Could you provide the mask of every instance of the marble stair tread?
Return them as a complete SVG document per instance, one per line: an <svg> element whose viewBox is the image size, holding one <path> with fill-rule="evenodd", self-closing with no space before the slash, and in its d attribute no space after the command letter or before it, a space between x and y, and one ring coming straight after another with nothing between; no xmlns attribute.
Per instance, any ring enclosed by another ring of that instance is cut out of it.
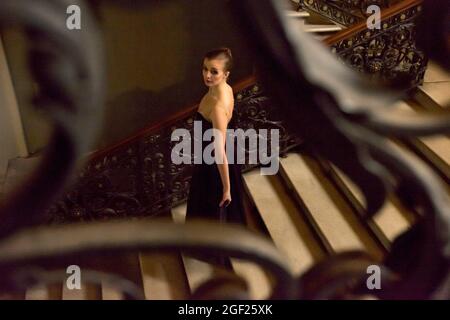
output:
<svg viewBox="0 0 450 320"><path fill-rule="evenodd" d="M259 170L254 170L244 174L244 179L251 196L266 227L275 245L286 257L293 273L297 275L302 273L323 257L323 255L311 232L303 221L297 208L286 192L277 176L267 176L261 175Z"/></svg>
<svg viewBox="0 0 450 320"><path fill-rule="evenodd" d="M321 173L314 161L307 156L295 153L291 153L286 158L282 158L280 162L289 179L321 231L327 239L330 245L335 252L341 252L347 250L362 250L368 252L376 257L381 257L381 252L368 233L364 226L362 226L349 206L341 197L330 183Z"/></svg>
<svg viewBox="0 0 450 320"><path fill-rule="evenodd" d="M402 212L399 208L397 202L392 199L388 199L384 205L376 215L373 220L376 224L381 230L388 239L392 242L397 236L410 228L410 224L409 220ZM364 203L364 198L361 192L356 186L344 173L334 166L332 166L334 170L340 178L349 189L361 205L365 204Z"/></svg>
<svg viewBox="0 0 450 320"><path fill-rule="evenodd" d="M209 264L194 258L190 257L183 254L181 255L186 275L191 293L195 290L203 283L208 280L212 278L214 273L213 267ZM175 223L184 223L186 214L186 203L178 206L171 209L172 220L173 219Z"/></svg>
<svg viewBox="0 0 450 320"><path fill-rule="evenodd" d="M268 297L271 291L272 286L266 273L257 265L243 260L231 258L231 262L234 272L245 279L249 288L251 299L264 299ZM203 283L211 278L220 271L211 265L207 263L186 255L182 255L185 270L191 292L198 288ZM185 223L186 208L186 204L175 206L171 211L174 222L179 223Z"/></svg>
<svg viewBox="0 0 450 320"><path fill-rule="evenodd" d="M293 18L306 18L310 16L310 15L307 11L303 11L287 10L285 13L286 17Z"/></svg>
<svg viewBox="0 0 450 320"><path fill-rule="evenodd" d="M101 289L101 285L95 285L82 282L81 281L81 285L80 289L75 288L71 289L64 283L62 285L62 300L102 300Z"/></svg>
<svg viewBox="0 0 450 320"><path fill-rule="evenodd" d="M415 99L421 104L425 106L429 104L433 104L441 108L450 108L450 81L446 81L442 82L427 82L420 86L418 88Z"/></svg>
<svg viewBox="0 0 450 320"><path fill-rule="evenodd" d="M431 136L427 137L423 137L419 139L443 161L448 165L450 165L450 140L448 137L444 136Z"/></svg>
<svg viewBox="0 0 450 320"><path fill-rule="evenodd" d="M27 289L25 296L25 300L61 300L62 296L62 288L61 286L53 285L37 285L37 286Z"/></svg>
<svg viewBox="0 0 450 320"><path fill-rule="evenodd" d="M342 30L342 27L335 25L321 25L305 24L304 27L305 32L312 33L326 33L337 32Z"/></svg>
<svg viewBox="0 0 450 320"><path fill-rule="evenodd" d="M3 191L5 193L9 192L22 182L36 167L39 163L41 159L40 155L35 157L25 158L16 158L9 160L7 169L6 174L4 178Z"/></svg>
<svg viewBox="0 0 450 320"><path fill-rule="evenodd" d="M124 297L121 292L120 292L114 287L107 283L102 283L101 286L101 292L102 300L122 300L125 298Z"/></svg>
<svg viewBox="0 0 450 320"><path fill-rule="evenodd" d="M332 22L328 23L308 23L308 19L310 15L305 13L299 13L295 15L292 13L289 17L290 22L301 30L308 33L312 33L315 38L317 38L324 34L329 35L333 33L341 31L342 27Z"/></svg>
<svg viewBox="0 0 450 320"><path fill-rule="evenodd" d="M433 135L431 136L427 136L416 138L421 142L434 153L444 162L448 165L450 165L450 140L448 136L444 135ZM398 109L403 110L417 110L410 103L403 101L398 101L395 105ZM428 109L424 106L422 106L423 109ZM448 89L450 90L450 85Z"/></svg>
<svg viewBox="0 0 450 320"><path fill-rule="evenodd" d="M140 267L141 271L142 283L144 291L145 299L150 300L181 300L189 298L189 289L184 269L181 260L177 254L167 253L144 253L140 252L139 257Z"/></svg>
<svg viewBox="0 0 450 320"><path fill-rule="evenodd" d="M433 61L429 61L424 76L424 83L435 82L450 82L450 72L447 71L434 62Z"/></svg>

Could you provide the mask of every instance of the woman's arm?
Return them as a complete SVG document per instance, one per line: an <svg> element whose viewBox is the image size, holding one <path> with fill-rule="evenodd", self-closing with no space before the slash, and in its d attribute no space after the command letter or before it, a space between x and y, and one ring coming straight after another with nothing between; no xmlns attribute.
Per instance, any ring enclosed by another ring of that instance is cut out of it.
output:
<svg viewBox="0 0 450 320"><path fill-rule="evenodd" d="M226 201L231 202L230 185L228 162L225 149L226 139L226 134L228 119L225 108L218 100L213 107L210 116L214 129L217 129L221 133L220 139L215 139L214 144L214 148L216 155L216 159L220 159L217 164L221 179L223 188L223 194L222 199L219 206L222 206Z"/></svg>

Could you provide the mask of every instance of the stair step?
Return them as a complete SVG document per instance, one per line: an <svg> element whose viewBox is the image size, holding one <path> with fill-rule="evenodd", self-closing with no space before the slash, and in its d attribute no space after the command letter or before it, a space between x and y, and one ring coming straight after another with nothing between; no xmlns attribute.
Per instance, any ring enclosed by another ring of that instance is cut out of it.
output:
<svg viewBox="0 0 450 320"><path fill-rule="evenodd" d="M107 274L114 275L121 278L121 280L125 280L131 282L142 294L145 291L144 282L140 261L140 255L135 252L128 252L130 253L114 254L104 256L89 260L90 264L84 263L80 263L80 266L85 265L84 268L103 272ZM100 293L103 300L125 300L127 297L123 295L119 288L113 283L103 280L100 286Z"/></svg>
<svg viewBox="0 0 450 320"><path fill-rule="evenodd" d="M301 11L289 10L285 12L285 15L290 18L306 18L310 16L309 12L305 11Z"/></svg>
<svg viewBox="0 0 450 320"><path fill-rule="evenodd" d="M184 266L188 281L189 287L191 292L194 292L200 285L213 278L215 274L214 266L200 260L183 255L182 258Z"/></svg>
<svg viewBox="0 0 450 320"><path fill-rule="evenodd" d="M329 245L334 252L341 252L347 250L361 250L366 251L376 258L381 258L382 253L363 225L358 220L350 207L338 193L325 176L321 173L317 164L309 156L292 153L288 157L281 159L281 166L294 190L299 196L304 205L320 231L324 236Z"/></svg>
<svg viewBox="0 0 450 320"><path fill-rule="evenodd" d="M106 283L102 283L101 286L101 292L102 300L122 300L125 298L124 297L121 292L120 292L114 287L110 286L110 284Z"/></svg>
<svg viewBox="0 0 450 320"><path fill-rule="evenodd" d="M243 260L235 259L230 259L235 273L245 279L249 288L250 298L256 300L267 299L270 295L272 289L272 285L269 277L263 269L257 265Z"/></svg>
<svg viewBox="0 0 450 320"><path fill-rule="evenodd" d="M70 289L66 286L66 282L62 284L62 300L102 300L102 293L101 286L82 282L80 289Z"/></svg>
<svg viewBox="0 0 450 320"><path fill-rule="evenodd" d="M313 25L305 24L304 27L304 31L308 33L328 33L337 32L342 30L342 27L335 25Z"/></svg>
<svg viewBox="0 0 450 320"><path fill-rule="evenodd" d="M400 206L396 200L389 197L384 205L373 219L374 222L380 229L390 242L391 242L399 235L410 228L411 224L411 217L403 210L401 210ZM333 166L334 171L349 189L362 206L364 203L364 198L361 192L351 180L341 171L337 168Z"/></svg>
<svg viewBox="0 0 450 320"><path fill-rule="evenodd" d="M408 149L412 150L432 164L436 171L442 176L450 180L450 138L446 135L434 135L432 136L426 136L418 138L410 139L406 142ZM395 104L395 107L401 110L405 110L409 111L414 110L419 112L422 111L432 112L433 108L428 108L413 101L409 102L401 101Z"/></svg>
<svg viewBox="0 0 450 320"><path fill-rule="evenodd" d="M38 286L31 288L26 291L25 300L61 300L62 298L62 286L56 285L47 285L49 286L42 285L38 285Z"/></svg>
<svg viewBox="0 0 450 320"><path fill-rule="evenodd" d="M450 82L428 82L430 83L425 83L421 86L418 87L418 91L415 98L419 103L425 106L435 107L442 108L449 108L450 104L450 94L449 96L450 88Z"/></svg>
<svg viewBox="0 0 450 320"><path fill-rule="evenodd" d="M148 300L181 300L189 298L189 290L182 263L177 254L170 254L148 253L149 254L140 253L139 257L141 269L145 298Z"/></svg>
<svg viewBox="0 0 450 320"><path fill-rule="evenodd" d="M41 160L41 156L34 156L36 157L24 158L17 158L9 160L7 169L6 174L4 178L3 188L3 192L7 193L14 189L14 188L22 183L25 178L27 178L30 173L34 170Z"/></svg>
<svg viewBox="0 0 450 320"><path fill-rule="evenodd" d="M431 136L427 137L423 137L419 139L423 143L433 152L444 162L448 165L450 165L450 140L448 137L442 136Z"/></svg>
<svg viewBox="0 0 450 320"><path fill-rule="evenodd" d="M324 38L334 33L343 30L342 26L340 26L332 22L324 21L317 21L311 20L311 16L308 12L304 11L287 11L286 15L293 24L305 32L314 34L314 37L319 40Z"/></svg>
<svg viewBox="0 0 450 320"><path fill-rule="evenodd" d="M450 108L450 72L444 69L432 61L429 61L425 72L423 85L419 86L414 98L425 108Z"/></svg>
<svg viewBox="0 0 450 320"><path fill-rule="evenodd" d="M181 255L186 275L191 293L195 290L203 283L213 277L214 271L213 267L209 264L182 254ZM175 223L184 223L186 214L186 204L183 204L171 209L172 218Z"/></svg>
<svg viewBox="0 0 450 320"><path fill-rule="evenodd" d="M251 196L272 239L277 248L287 257L293 273L299 275L324 256L314 237L302 219L295 205L286 193L278 176L268 176L260 175L259 170L254 170L244 174L244 179Z"/></svg>
<svg viewBox="0 0 450 320"><path fill-rule="evenodd" d="M292 18L291 21L303 31L309 33L334 33L342 30L342 27L335 24L312 24L308 23L305 19L301 18L302 19Z"/></svg>
<svg viewBox="0 0 450 320"><path fill-rule="evenodd" d="M149 252L150 253L140 252L138 256L140 275L145 298L147 300L168 300L187 299L189 292L187 285L187 280L180 260L177 254L172 254Z"/></svg>
<svg viewBox="0 0 450 320"><path fill-rule="evenodd" d="M424 83L435 82L450 82L450 73L432 61L428 61L427 68L424 75Z"/></svg>
<svg viewBox="0 0 450 320"><path fill-rule="evenodd" d="M252 263L238 259L231 258L231 262L234 272L245 279L249 288L250 294L250 298L258 300L267 298L271 291L271 287L270 280L264 271L258 266ZM222 271L207 263L194 258L182 255L185 270L191 292L198 288L201 284L210 279L216 274ZM172 209L172 218L177 223L184 223L186 212L186 204L182 204Z"/></svg>

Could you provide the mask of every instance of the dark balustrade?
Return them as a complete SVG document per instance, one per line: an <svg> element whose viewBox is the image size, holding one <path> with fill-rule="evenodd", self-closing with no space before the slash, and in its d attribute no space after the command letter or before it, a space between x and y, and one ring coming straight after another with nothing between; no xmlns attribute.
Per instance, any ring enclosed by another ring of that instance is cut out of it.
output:
<svg viewBox="0 0 450 320"><path fill-rule="evenodd" d="M387 8L395 1L383 0L301 0L300 5L303 9L312 13L317 14L337 23L344 26L349 26L364 20L371 14L367 12L367 8L372 5L376 5L381 9Z"/></svg>
<svg viewBox="0 0 450 320"><path fill-rule="evenodd" d="M338 55L339 59L360 72L364 73L377 80L400 86L404 89L412 88L422 83L427 63L426 54L416 46L416 24L422 10L422 1L405 1L384 11L381 17L380 29L368 29L364 21L326 39L325 43L331 46L331 51Z"/></svg>

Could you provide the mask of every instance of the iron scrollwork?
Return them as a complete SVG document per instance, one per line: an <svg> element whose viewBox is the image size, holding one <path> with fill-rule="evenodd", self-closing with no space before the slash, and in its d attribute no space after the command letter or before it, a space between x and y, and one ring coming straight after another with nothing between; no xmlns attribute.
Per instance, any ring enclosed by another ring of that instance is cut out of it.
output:
<svg viewBox="0 0 450 320"><path fill-rule="evenodd" d="M300 4L303 9L311 12L316 13L344 26L349 26L363 20L368 16L367 9L370 5L376 5L382 9L389 7L389 1L383 0L302 0Z"/></svg>
<svg viewBox="0 0 450 320"><path fill-rule="evenodd" d="M377 80L381 80L392 83L398 83L407 88L412 88L422 83L427 63L427 59L423 51L417 47L415 42L416 36L416 22L423 6L419 4L381 21L381 29L365 29L350 36L331 45L331 51L337 54L341 60L360 72L367 74Z"/></svg>

